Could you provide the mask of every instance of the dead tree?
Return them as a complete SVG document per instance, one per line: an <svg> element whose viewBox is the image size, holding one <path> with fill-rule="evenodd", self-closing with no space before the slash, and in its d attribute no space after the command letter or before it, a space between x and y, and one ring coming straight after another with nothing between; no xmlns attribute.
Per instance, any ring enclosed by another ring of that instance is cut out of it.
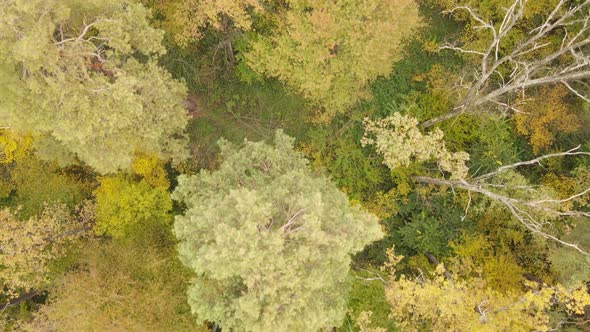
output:
<svg viewBox="0 0 590 332"><path fill-rule="evenodd" d="M411 178L417 182L451 187L465 190L470 193L469 200L465 213L466 215L471 203L471 193L477 193L503 205L511 214L517 220L525 227L533 232L545 238L553 240L563 245L571 247L584 254L589 254L584 248L580 248L578 244L566 242L551 234L546 230L549 223L541 220L536 216L540 213L554 218L565 217L575 217L590 218L590 212L563 208L563 203L569 202L586 195L590 194L590 187L583 190L567 198L557 199L544 194L532 186L518 188L496 183L490 180L507 171L526 165L540 165L543 160L556 157L583 155L590 156L589 152L578 151L579 146L568 151L544 155L534 159L503 166L493 171L480 176L467 179L452 180L423 176L415 176ZM527 192L526 198L505 193L515 189L520 189Z"/></svg>
<svg viewBox="0 0 590 332"><path fill-rule="evenodd" d="M588 89L590 76L590 54L589 50L590 38L590 0L586 0L578 5L567 7L568 0L560 0L542 24L529 31L522 40L508 50L500 51L506 45L507 36L511 34L522 18L527 0L515 0L510 7L505 9L506 12L501 23L486 20L480 16L469 6L459 6L447 11L451 14L458 11L466 11L477 25L473 28L490 33L491 41L484 50L470 49L447 43L440 47L476 57L479 65L469 82L465 85L464 80L454 88L464 92L457 105L447 113L420 123L422 128L426 128L465 113L475 113L488 103L504 111L519 111L517 106L508 101L507 95L517 93L524 95L526 90L534 87L553 84L563 84L576 95L587 102L590 100L581 89ZM550 38L558 35L562 36L559 46L551 42ZM508 75L502 74L508 70Z"/></svg>

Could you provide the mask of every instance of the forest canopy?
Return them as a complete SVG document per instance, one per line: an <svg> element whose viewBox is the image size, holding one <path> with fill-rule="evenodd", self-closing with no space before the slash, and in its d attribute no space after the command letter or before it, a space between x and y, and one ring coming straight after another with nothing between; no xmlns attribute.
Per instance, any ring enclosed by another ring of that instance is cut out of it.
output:
<svg viewBox="0 0 590 332"><path fill-rule="evenodd" d="M51 0L1 0L0 7L0 327L4 331L346 331L587 331L590 321L590 0Z"/></svg>

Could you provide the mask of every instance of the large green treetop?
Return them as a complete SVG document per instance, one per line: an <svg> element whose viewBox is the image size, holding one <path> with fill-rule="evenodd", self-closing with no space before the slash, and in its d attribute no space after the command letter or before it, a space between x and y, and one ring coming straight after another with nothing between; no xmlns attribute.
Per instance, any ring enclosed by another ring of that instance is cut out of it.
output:
<svg viewBox="0 0 590 332"><path fill-rule="evenodd" d="M348 285L347 278L351 260L350 255L359 251L367 244L382 237L377 218L350 204L345 196L326 177L314 174L303 157L293 150L293 139L278 131L272 145L245 141L240 147L224 141L220 143L223 162L218 170L213 172L203 171L194 177L181 176L174 197L187 205L186 214L176 217L175 228L181 261L197 273L189 292L189 302L198 319L218 322L223 328L250 331L313 331L324 327L339 326L345 314Z"/></svg>
<svg viewBox="0 0 590 332"><path fill-rule="evenodd" d="M1 123L19 131L32 131L36 134L37 149L41 156L66 162L78 158L102 173L113 172L120 168L129 168L135 150L140 150L164 157L182 158L185 154L183 129L188 121L181 103L186 93L185 87L156 64L158 57L166 51L161 43L164 33L149 26L149 10L140 5L123 0L93 0L87 1L65 0L8 0L0 6L0 110Z"/></svg>

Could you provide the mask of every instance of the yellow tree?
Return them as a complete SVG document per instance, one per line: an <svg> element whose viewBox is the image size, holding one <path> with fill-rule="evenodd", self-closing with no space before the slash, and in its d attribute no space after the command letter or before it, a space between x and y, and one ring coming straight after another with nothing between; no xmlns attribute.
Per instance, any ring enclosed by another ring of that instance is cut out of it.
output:
<svg viewBox="0 0 590 332"><path fill-rule="evenodd" d="M153 8L164 17L162 27L171 34L176 43L182 46L186 46L191 40L200 38L202 35L202 29L209 26L219 30L225 30L229 28L230 22L236 27L243 31L249 31L252 27L252 18L250 13L255 12L264 12L264 4L271 1L257 0L172 0L142 0L141 2Z"/></svg>
<svg viewBox="0 0 590 332"><path fill-rule="evenodd" d="M555 139L555 135L560 132L565 133L569 133L577 131L581 126L581 121L577 114L570 111L569 106L565 100L569 93L564 85L541 88L537 97L522 107L523 112L515 114L514 118L518 132L528 138L535 154L537 154L543 149L549 148Z"/></svg>
<svg viewBox="0 0 590 332"><path fill-rule="evenodd" d="M380 75L387 75L391 70L391 63L400 52L400 43L419 23L417 7L413 0L341 1L291 0L289 4L289 10L282 12L277 20L277 27L268 35L259 35L252 41L250 50L245 55L246 62L255 71L270 77L276 77L296 92L301 94L316 106L316 121L326 121L345 110L361 98L368 95L367 82Z"/></svg>
<svg viewBox="0 0 590 332"><path fill-rule="evenodd" d="M142 228L152 225L165 225L170 222L172 218L169 212L172 208L172 201L165 187L153 187L144 180L137 182L132 181L122 176L115 177L104 177L99 179L100 185L95 191L96 201L96 224L94 229L97 234L105 234L117 238L121 238L132 235Z"/></svg>
<svg viewBox="0 0 590 332"><path fill-rule="evenodd" d="M122 242L102 243L98 241L90 241L86 247L82 249L78 263L80 268L69 272L58 280L50 290L49 300L35 315L35 319L20 326L19 330L34 331L209 331L205 327L198 325L191 315L185 296L186 282L190 275L175 258L174 246L160 247L152 243L147 247Z"/></svg>
<svg viewBox="0 0 590 332"><path fill-rule="evenodd" d="M415 279L405 276L390 280L386 289L386 296L392 308L391 315L405 331L431 330L436 331L516 331L547 330L551 328L548 310L559 304L566 313L574 315L584 314L584 307L590 304L590 298L584 287L571 291L567 290L561 286L550 286L531 283L525 283L528 290L524 291L510 290L494 290L482 279L477 277L464 279L449 273L441 263L431 279L421 275ZM390 256L394 259L391 263L396 264L402 258L390 252Z"/></svg>
<svg viewBox="0 0 590 332"><path fill-rule="evenodd" d="M78 223L72 217L65 206L56 205L51 207L46 207L42 214L24 221L17 220L8 209L0 211L0 281L3 285L4 291L0 295L12 299L23 293L35 291L48 285L49 279L48 275L50 267L50 263L64 253L64 244L86 232L88 227L83 219Z"/></svg>

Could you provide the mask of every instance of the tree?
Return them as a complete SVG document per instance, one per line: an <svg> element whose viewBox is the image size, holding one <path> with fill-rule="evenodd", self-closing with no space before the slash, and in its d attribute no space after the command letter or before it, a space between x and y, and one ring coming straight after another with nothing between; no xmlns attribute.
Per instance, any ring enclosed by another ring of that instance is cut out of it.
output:
<svg viewBox="0 0 590 332"><path fill-rule="evenodd" d="M350 255L359 251L367 244L382 237L382 233L375 217L350 204L344 194L336 189L326 177L312 173L305 158L293 151L293 139L278 131L275 136L273 145L245 141L240 147L220 140L222 163L217 171L209 172L204 170L192 177L181 176L173 197L187 205L185 213L175 218L175 234L180 242L178 248L181 261L197 273L188 292L189 302L198 319L216 322L224 329L234 329L250 331L279 331L300 330L311 331L340 325L346 311L347 277L351 260Z"/></svg>
<svg viewBox="0 0 590 332"><path fill-rule="evenodd" d="M140 176L149 184L154 187L160 187L164 189L168 189L170 185L167 172L164 168L164 161L156 157L156 156L143 153L138 153L135 158L131 167L132 171L136 174Z"/></svg>
<svg viewBox="0 0 590 332"><path fill-rule="evenodd" d="M184 294L190 273L176 259L173 246L159 247L152 243L148 248L134 244L118 242L104 243L92 240L83 248L77 261L79 268L69 272L57 280L51 289L47 304L43 305L34 315L34 319L21 325L18 330L31 331L194 331L204 332L209 330L205 327L197 325L192 317Z"/></svg>
<svg viewBox="0 0 590 332"><path fill-rule="evenodd" d="M142 0L142 2L155 9L165 17L162 25L165 30L171 34L176 43L182 46L186 46L189 41L202 37L202 29L209 26L219 30L226 30L230 28L230 24L243 31L251 30L252 26L252 17L251 13L261 13L265 12L264 6L273 1L255 0L190 0L186 1L154 0Z"/></svg>
<svg viewBox="0 0 590 332"><path fill-rule="evenodd" d="M120 238L131 236L140 228L148 226L147 224L167 224L172 220L169 212L172 208L172 201L165 187L152 187L144 180L134 182L121 176L116 177L104 177L99 179L100 185L95 191L96 201L96 224L94 229L97 234L106 234L113 237Z"/></svg>
<svg viewBox="0 0 590 332"><path fill-rule="evenodd" d="M0 132L0 143L2 155L0 159L0 164L9 164L19 160L23 159L30 154L32 147L32 137L29 135L20 135L12 131L3 128Z"/></svg>
<svg viewBox="0 0 590 332"><path fill-rule="evenodd" d="M86 179L80 179L59 168L55 163L40 161L32 155L29 156L16 162L9 166L7 177L5 180L11 187L14 200L13 206L18 208L18 214L19 218L27 218L39 214L43 209L45 204L63 204L72 209L90 196L93 183Z"/></svg>
<svg viewBox="0 0 590 332"><path fill-rule="evenodd" d="M581 125L579 117L574 113L568 110L568 105L564 100L568 93L567 89L563 86L547 87L540 89L540 95L530 102L522 106L523 113L517 113L514 118L518 132L528 137L534 153L538 154L540 150L548 148L555 141L557 133L569 133L577 131Z"/></svg>
<svg viewBox="0 0 590 332"><path fill-rule="evenodd" d="M88 225L82 220L76 221L64 206L56 205L54 206L47 206L41 214L24 221L17 220L8 209L0 210L0 280L3 285L2 294L9 299L14 298L23 292L38 291L49 284L49 268L52 261L64 254L65 243L88 231ZM0 310L5 309L6 305L0 303Z"/></svg>
<svg viewBox="0 0 590 332"><path fill-rule="evenodd" d="M35 145L40 156L58 160L62 163L73 162L76 157L104 174L129 167L136 149L162 157L182 159L185 154L183 130L188 120L181 103L186 93L184 85L174 79L156 63L165 50L161 43L163 32L149 26L149 11L142 6L125 0L62 1L58 0L11 0L0 6L0 84L4 87L0 93L0 121L18 131L35 133Z"/></svg>
<svg viewBox="0 0 590 332"><path fill-rule="evenodd" d="M391 306L392 316L404 330L411 331L431 330L442 331L516 331L549 330L550 326L550 318L546 311L557 305L561 305L568 314L575 315L583 314L585 306L590 304L590 298L584 287L570 292L559 286L553 287L528 283L526 292L504 291L493 290L480 278L461 279L452 277L441 264L437 268L432 278L428 279L423 275L415 279L402 276L398 279L391 277L386 286L386 296ZM388 263L395 265L402 258L390 252L395 261ZM395 269L389 271L393 277Z"/></svg>
<svg viewBox="0 0 590 332"><path fill-rule="evenodd" d="M361 98L368 95L367 86L368 82L380 75L387 75L391 70L391 63L400 53L400 43L405 36L418 26L419 22L416 3L411 0L341 1L291 0L289 9L282 12L276 20L278 26L268 35L257 35L249 45L249 49L244 56L249 67L258 73L277 78L312 102L316 109L316 120L327 121L337 114L343 112Z"/></svg>
<svg viewBox="0 0 590 332"><path fill-rule="evenodd" d="M468 67L472 72L462 76L455 88L461 94L455 107L447 113L423 122L421 127L429 127L464 113L476 113L487 105L493 105L504 111L522 112L519 105L526 101L526 91L542 86L561 84L574 94L587 102L590 101L586 96L587 82L590 77L590 57L588 53L590 30L589 0L579 2L564 0L559 0L554 7L545 8L542 16L538 16L537 24L529 29L523 29L522 22L528 8L526 0L513 0L505 9L505 15L498 21L494 22L489 18L481 16L472 6L466 5L451 6L447 13L466 12L476 32L471 35L476 37L477 42L467 42L467 46L446 43L439 48L453 50L475 59L476 68Z"/></svg>
<svg viewBox="0 0 590 332"><path fill-rule="evenodd" d="M501 166L490 172L477 176L469 176L465 162L470 156L464 152L451 152L446 149L441 131L437 129L425 136L418 128L418 121L410 116L403 116L396 112L393 116L376 121L365 120L366 129L363 141L365 145L373 145L384 158L383 163L392 170L415 162L420 163L430 161L436 162L440 175L427 176L423 175L415 175L411 177L415 182L430 185L445 186L469 191L469 200L466 207L465 218L471 203L471 193L477 193L507 209L518 222L534 233L585 253L585 249L581 248L576 244L560 240L550 229L551 221L565 217L590 217L590 213L569 204L581 200L590 193L590 186L587 185L579 191L564 198L556 198L554 193L547 188L531 186L528 180L515 170L520 167L539 164L543 161L552 158L572 156L590 156L590 152L579 151L579 146L564 152L546 154L534 159ZM445 172L450 173L450 179L444 178ZM419 173L418 169L413 173Z"/></svg>

